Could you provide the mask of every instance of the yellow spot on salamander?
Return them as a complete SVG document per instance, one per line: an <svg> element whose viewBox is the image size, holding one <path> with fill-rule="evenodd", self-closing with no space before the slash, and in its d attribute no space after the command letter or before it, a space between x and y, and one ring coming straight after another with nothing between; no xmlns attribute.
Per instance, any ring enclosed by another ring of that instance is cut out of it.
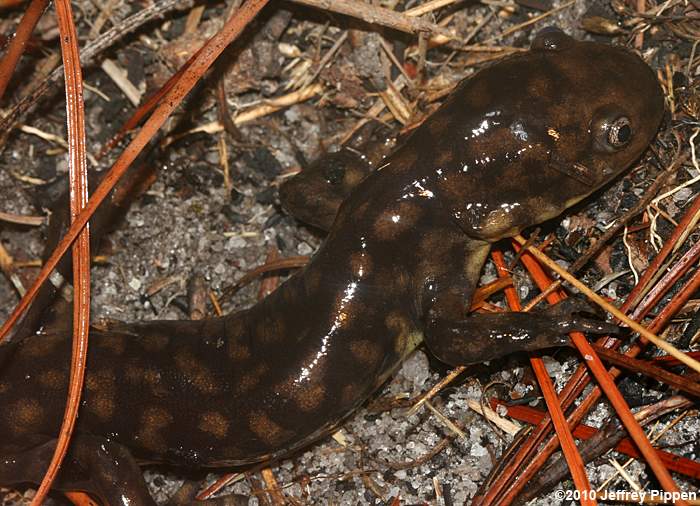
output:
<svg viewBox="0 0 700 506"><path fill-rule="evenodd" d="M211 411L200 414L198 428L204 432L211 434L220 439L222 439L227 435L229 427L229 421L220 412Z"/></svg>
<svg viewBox="0 0 700 506"><path fill-rule="evenodd" d="M41 423L42 418L44 414L44 410L38 401L34 399L23 399L8 407L8 413L12 421L11 425L17 432L26 433L35 431L37 426Z"/></svg>
<svg viewBox="0 0 700 506"><path fill-rule="evenodd" d="M167 444L163 435L167 427L173 422L173 418L167 409L160 407L152 406L146 408L140 418L141 426L137 436L144 447L155 452L164 453L167 448Z"/></svg>
<svg viewBox="0 0 700 506"><path fill-rule="evenodd" d="M273 447L278 445L285 441L290 436L289 432L285 430L278 424L268 417L263 411L258 410L251 413L249 419L249 427L250 431L270 446Z"/></svg>

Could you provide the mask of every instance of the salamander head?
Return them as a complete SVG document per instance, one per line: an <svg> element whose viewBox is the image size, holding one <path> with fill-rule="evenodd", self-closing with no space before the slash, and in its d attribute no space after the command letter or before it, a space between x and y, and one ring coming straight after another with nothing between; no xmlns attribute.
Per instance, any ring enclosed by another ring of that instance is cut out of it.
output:
<svg viewBox="0 0 700 506"><path fill-rule="evenodd" d="M546 29L537 35L529 52L520 54L482 71L464 83L436 115L438 121L454 120L444 135L433 142L437 149L452 149L457 153L448 170L453 177L445 177L438 185L447 207L468 234L490 241L511 235L528 226L550 219L613 179L639 158L654 137L663 116L664 96L654 73L640 57L625 48L592 42L576 41L557 29Z"/></svg>
<svg viewBox="0 0 700 506"><path fill-rule="evenodd" d="M532 43L533 52L542 54L556 70L556 85L562 88L559 103L564 107L553 107L546 116L547 135L551 138L548 171L553 179L562 184L560 189L566 208L577 202L618 175L640 157L655 135L664 113L664 94L653 71L635 54L624 48L596 43L575 41L557 29L549 28L539 33ZM555 172L563 174L565 178L557 178Z"/></svg>

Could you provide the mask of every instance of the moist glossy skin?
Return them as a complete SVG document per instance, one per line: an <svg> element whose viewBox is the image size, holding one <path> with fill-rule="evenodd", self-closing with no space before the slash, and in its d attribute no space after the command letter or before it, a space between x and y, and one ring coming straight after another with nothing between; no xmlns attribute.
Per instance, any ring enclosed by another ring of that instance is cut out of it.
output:
<svg viewBox="0 0 700 506"><path fill-rule="evenodd" d="M459 86L443 106L422 125L377 170L359 182L339 208L328 237L309 265L260 303L243 312L214 320L123 324L92 331L86 385L73 453L59 486L85 488L111 504L151 504L132 458L195 467L239 465L283 456L329 432L381 385L422 338L437 357L452 364L464 364L567 342L563 334L572 329L603 331L607 327L572 315L581 307L570 302L538 314L465 315L490 243L555 216L619 174L640 156L655 134L663 113L663 96L653 73L638 57L621 48L573 40L556 30L538 36L532 50L482 71ZM68 333L55 331L0 348L0 484L39 480L60 422L66 391L70 346ZM314 202L315 212L335 216L341 198L329 182L328 191Z"/></svg>

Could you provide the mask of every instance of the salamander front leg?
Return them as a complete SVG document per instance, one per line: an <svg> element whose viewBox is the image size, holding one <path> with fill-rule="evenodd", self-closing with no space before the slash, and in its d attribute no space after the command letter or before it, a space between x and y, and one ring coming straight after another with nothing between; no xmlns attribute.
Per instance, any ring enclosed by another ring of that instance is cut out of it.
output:
<svg viewBox="0 0 700 506"><path fill-rule="evenodd" d="M476 263L465 274L460 273L442 278L447 281L431 283L432 290L425 305L425 342L432 353L443 362L454 366L480 362L498 358L515 352L536 350L570 344L568 334L572 331L599 333L618 333L618 327L599 320L585 317L581 313L596 313L596 309L586 302L575 298L569 298L544 310L525 313L512 312L464 315L465 295L471 293L480 268Z"/></svg>

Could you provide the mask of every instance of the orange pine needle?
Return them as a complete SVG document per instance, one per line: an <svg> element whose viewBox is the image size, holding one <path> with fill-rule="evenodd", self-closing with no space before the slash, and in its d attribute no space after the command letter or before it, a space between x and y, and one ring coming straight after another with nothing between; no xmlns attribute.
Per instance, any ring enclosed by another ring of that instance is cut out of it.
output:
<svg viewBox="0 0 700 506"><path fill-rule="evenodd" d="M543 360L539 357L531 356L529 360L539 384L558 437L575 485L580 494L582 506L598 504L587 492L591 490L591 486L587 476L583 460L576 447L574 439L564 415L552 382L546 370ZM505 287L505 294L511 311L521 311L520 301L513 286ZM500 278L508 275L502 251L493 250L491 254L497 269Z"/></svg>

